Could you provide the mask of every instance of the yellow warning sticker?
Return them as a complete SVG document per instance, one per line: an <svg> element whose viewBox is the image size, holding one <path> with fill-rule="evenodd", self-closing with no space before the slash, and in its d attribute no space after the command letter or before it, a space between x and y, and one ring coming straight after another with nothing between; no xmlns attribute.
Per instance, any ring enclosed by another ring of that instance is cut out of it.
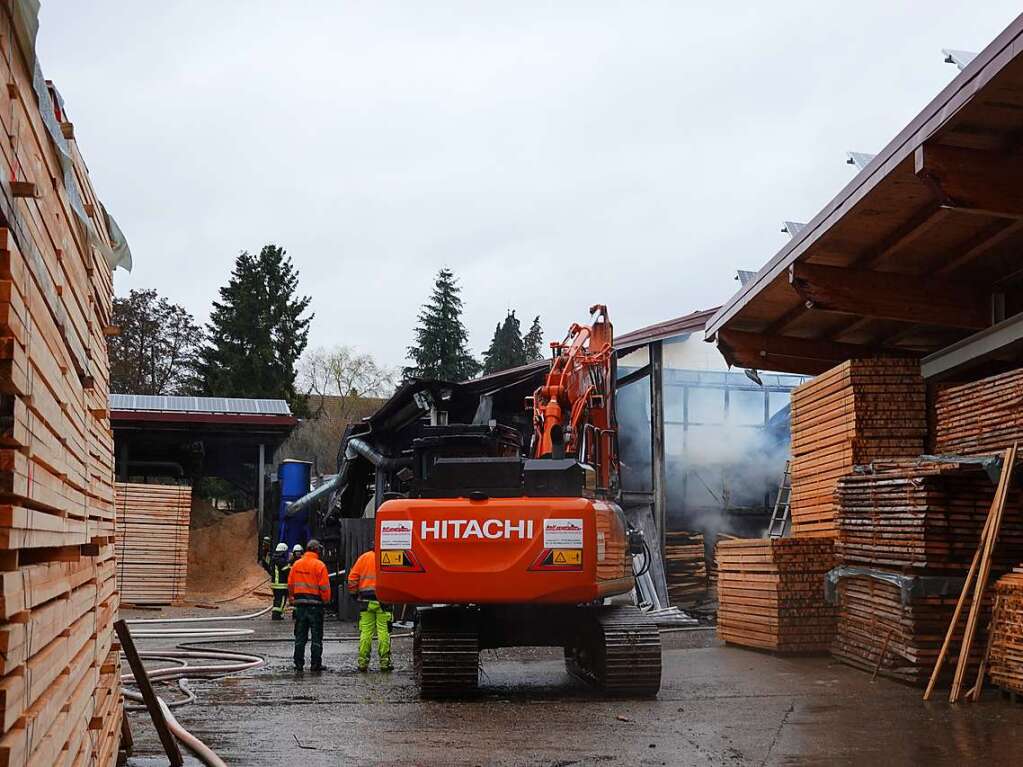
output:
<svg viewBox="0 0 1023 767"><path fill-rule="evenodd" d="M381 550L381 566L403 566L405 563L404 556L404 552L400 550Z"/></svg>
<svg viewBox="0 0 1023 767"><path fill-rule="evenodd" d="M553 555L552 564L557 565L582 565L582 550L578 549L553 549Z"/></svg>

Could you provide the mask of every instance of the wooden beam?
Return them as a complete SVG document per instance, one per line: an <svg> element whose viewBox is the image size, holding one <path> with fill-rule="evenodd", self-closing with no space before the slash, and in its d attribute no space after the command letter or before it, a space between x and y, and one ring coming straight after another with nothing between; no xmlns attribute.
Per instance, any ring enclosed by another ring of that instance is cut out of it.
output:
<svg viewBox="0 0 1023 767"><path fill-rule="evenodd" d="M956 209L996 216L1023 217L1023 186L1019 183L1023 175L1023 155L929 144L924 144L917 148L914 155L915 173L935 188L942 203Z"/></svg>
<svg viewBox="0 0 1023 767"><path fill-rule="evenodd" d="M810 264L795 264L789 267L789 282L811 308L904 322L979 330L990 324L990 310L989 299L982 289L963 282L885 272L879 272Z"/></svg>
<svg viewBox="0 0 1023 767"><path fill-rule="evenodd" d="M854 268L869 268L876 264L883 256L912 242L948 217L951 211L932 201L920 209L905 222L886 236L867 252L861 254L852 261L850 266Z"/></svg>
<svg viewBox="0 0 1023 767"><path fill-rule="evenodd" d="M789 336L771 335L726 329L718 332L718 343L724 345L731 351L747 355L787 357L816 360L833 364L850 359L875 357L883 351L873 347L818 339L798 338Z"/></svg>

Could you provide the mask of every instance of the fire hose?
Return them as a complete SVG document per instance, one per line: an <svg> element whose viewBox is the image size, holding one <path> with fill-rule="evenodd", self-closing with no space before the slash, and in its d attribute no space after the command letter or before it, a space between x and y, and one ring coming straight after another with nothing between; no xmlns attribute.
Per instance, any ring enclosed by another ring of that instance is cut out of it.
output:
<svg viewBox="0 0 1023 767"><path fill-rule="evenodd" d="M156 681L177 680L179 689L185 694L185 698L169 703L158 697L158 703L175 738L189 749L208 767L227 767L221 758L200 740L187 731L172 714L171 707L186 704L195 700L195 695L187 685L188 678L214 678L260 667L266 662L261 656L242 653L214 650L186 650L179 649L138 653L142 659L169 661L174 665L158 668L148 672L149 679ZM186 618L149 619L126 621L129 626L143 626L147 628L133 633L134 638L187 638L212 637L217 638L236 637L254 634L252 629L219 628L205 627L194 629L168 628L148 628L155 625L201 623L246 620L257 618L269 612L271 606L257 612L239 616L225 616ZM124 696L130 700L142 702L142 695L135 690L124 688ZM127 685L134 683L134 674L122 674L122 684ZM220 661L216 663L190 664L188 660ZM139 706L128 710L139 710Z"/></svg>

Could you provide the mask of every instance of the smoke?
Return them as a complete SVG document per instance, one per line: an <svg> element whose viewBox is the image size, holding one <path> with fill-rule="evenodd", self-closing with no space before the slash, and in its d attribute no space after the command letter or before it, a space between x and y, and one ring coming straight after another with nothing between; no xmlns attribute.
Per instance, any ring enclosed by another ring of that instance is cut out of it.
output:
<svg viewBox="0 0 1023 767"><path fill-rule="evenodd" d="M669 528L703 532L709 544L721 533L743 536L761 536L766 528L789 452L789 428L786 408L766 426L744 426L726 423L682 425L680 415L667 411L665 429L667 515ZM616 400L624 489L637 491L651 491L651 455L648 387L638 383L621 389ZM724 419L723 408L717 419Z"/></svg>

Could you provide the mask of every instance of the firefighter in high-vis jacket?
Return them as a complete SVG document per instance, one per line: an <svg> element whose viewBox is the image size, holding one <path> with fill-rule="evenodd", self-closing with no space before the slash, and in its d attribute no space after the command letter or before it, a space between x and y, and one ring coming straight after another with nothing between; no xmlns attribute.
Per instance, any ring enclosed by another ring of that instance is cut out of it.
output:
<svg viewBox="0 0 1023 767"><path fill-rule="evenodd" d="M392 617L390 612L376 600L376 583L377 567L375 551L371 550L362 554L349 572L347 583L349 593L359 601L361 609L359 621L360 638L359 643L358 668L360 672L367 672L372 650L372 638L375 629L378 641L378 653L381 671L392 671L389 625Z"/></svg>
<svg viewBox="0 0 1023 767"><path fill-rule="evenodd" d="M322 670L323 626L325 606L331 602L331 591L327 566L319 559L320 543L314 539L308 542L304 555L292 565L288 580L288 592L295 609L295 632L294 663L296 670L300 671L304 668L305 645L311 633L310 667L313 672Z"/></svg>
<svg viewBox="0 0 1023 767"><path fill-rule="evenodd" d="M272 620L283 620L284 611L288 596L288 581L291 565L287 544L282 542L277 544L275 551L268 568L271 579L271 588L273 596L273 605L271 613Z"/></svg>

